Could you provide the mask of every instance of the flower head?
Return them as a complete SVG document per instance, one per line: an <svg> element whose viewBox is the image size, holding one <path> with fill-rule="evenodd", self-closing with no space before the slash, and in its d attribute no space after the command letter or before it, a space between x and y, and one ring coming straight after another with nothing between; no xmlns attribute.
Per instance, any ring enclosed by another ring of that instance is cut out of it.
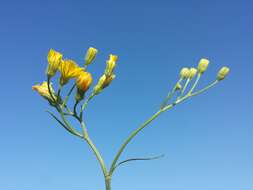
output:
<svg viewBox="0 0 253 190"><path fill-rule="evenodd" d="M87 66L92 63L95 58L98 51L98 50L92 47L91 47L87 50L85 58L85 66Z"/></svg>
<svg viewBox="0 0 253 190"><path fill-rule="evenodd" d="M76 80L76 85L78 90L82 92L86 92L90 86L92 82L92 75L90 73L83 71L81 72L80 73Z"/></svg>
<svg viewBox="0 0 253 190"><path fill-rule="evenodd" d="M206 70L209 64L209 60L207 59L202 58L199 62L198 67L198 72L201 74L203 74Z"/></svg>
<svg viewBox="0 0 253 190"><path fill-rule="evenodd" d="M32 90L34 90L38 92L41 96L45 98L51 102L53 102L53 100L49 92L48 85L48 83L44 81L44 82L41 83L43 84L39 84L32 86ZM51 82L50 85L50 90L54 99L56 98L55 95Z"/></svg>
<svg viewBox="0 0 253 190"><path fill-rule="evenodd" d="M228 67L222 67L219 71L217 75L217 80L219 80L219 81L224 79L228 74L230 70Z"/></svg>
<svg viewBox="0 0 253 190"><path fill-rule="evenodd" d="M109 57L109 59L106 63L106 65L105 74L109 76L110 74L111 76L113 72L116 65L116 64L118 57L118 56L110 54Z"/></svg>
<svg viewBox="0 0 253 190"><path fill-rule="evenodd" d="M71 78L75 78L78 77L83 70L84 69L80 67L72 60L63 60L59 68L59 70L61 73L60 84L63 85L67 83Z"/></svg>
<svg viewBox="0 0 253 190"><path fill-rule="evenodd" d="M47 59L48 59L48 63L47 72L46 72L49 77L50 77L54 76L58 69L60 64L61 64L62 58L62 54L52 49L49 50L51 51L49 51Z"/></svg>
<svg viewBox="0 0 253 190"><path fill-rule="evenodd" d="M189 78L190 70L189 69L185 67L186 68L182 68L180 72L180 77L184 79Z"/></svg>

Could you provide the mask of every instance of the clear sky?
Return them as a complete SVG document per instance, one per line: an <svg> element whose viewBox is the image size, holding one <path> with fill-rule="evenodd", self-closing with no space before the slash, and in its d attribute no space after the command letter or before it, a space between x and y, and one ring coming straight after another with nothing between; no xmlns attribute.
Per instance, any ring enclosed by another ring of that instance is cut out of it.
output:
<svg viewBox="0 0 253 190"><path fill-rule="evenodd" d="M216 73L224 64L232 69L229 77L211 90L180 105L156 119L153 123L128 146L121 159L165 154L164 158L148 162L137 162L123 166L114 173L112 184L113 190L171 190L253 190L253 115L252 105L253 91L252 87L253 59L253 3L249 0L234 0L206 1L194 0L118 1L114 0L100 1L77 0L73 1L56 0L52 1L43 0L17 1L0 1L0 20L1 90L0 99L1 103L0 120L0 190L68 190L72 189L95 190L104 189L103 177L97 162L85 143L64 131L45 111L49 106L44 100L31 90L31 86L45 80L46 58L49 49L53 48L63 53L66 58L70 58L82 65L85 52L89 46L95 46L99 51L97 61L88 68L96 81L103 71L108 54L113 53L120 57L115 71L117 76L112 85L90 103L87 110L86 120L91 137L95 142L105 159L106 164L109 165L119 146L130 133L157 110L162 100L178 78L178 73L182 67L196 66L200 58L204 57L210 59L210 66L197 88L203 87L215 79Z"/></svg>

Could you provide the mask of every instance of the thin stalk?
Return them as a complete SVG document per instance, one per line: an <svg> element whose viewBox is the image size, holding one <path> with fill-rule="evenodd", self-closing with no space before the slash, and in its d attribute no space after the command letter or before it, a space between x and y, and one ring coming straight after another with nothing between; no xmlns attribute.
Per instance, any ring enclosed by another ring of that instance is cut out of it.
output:
<svg viewBox="0 0 253 190"><path fill-rule="evenodd" d="M161 109L165 107L170 99L172 98L175 93L177 89L177 84L179 83L180 84L183 79L184 78L180 78L177 82L173 88L171 92L169 92L167 96L163 102L160 107Z"/></svg>
<svg viewBox="0 0 253 190"><path fill-rule="evenodd" d="M160 110L153 115L144 123L131 134L122 145L116 155L112 163L110 168L109 175L111 176L116 165L118 160L122 153L125 148L132 139L143 129L156 118L164 111L162 110Z"/></svg>
<svg viewBox="0 0 253 190"><path fill-rule="evenodd" d="M215 81L204 88L196 92L192 93L191 92L191 96L195 96L199 94L204 92L205 91L209 89L215 85L220 81L216 80Z"/></svg>
<svg viewBox="0 0 253 190"><path fill-rule="evenodd" d="M48 91L54 103L57 105L57 102L54 97L51 91L50 84L50 78L48 75L47 80Z"/></svg>
<svg viewBox="0 0 253 190"><path fill-rule="evenodd" d="M69 97L74 89L76 85L74 84L71 88L66 97L65 98L64 103L63 101L63 106L65 106L69 98Z"/></svg>
<svg viewBox="0 0 253 190"><path fill-rule="evenodd" d="M107 170L103 159L100 153L90 138L89 138L87 130L84 122L82 120L81 125L83 133L83 136L85 140L88 144L92 150L96 157L100 165L104 175L105 179L106 179L108 175L107 174Z"/></svg>
<svg viewBox="0 0 253 190"><path fill-rule="evenodd" d="M84 117L83 116L83 112L87 106L89 102L89 101L96 95L92 93L88 98L87 100L86 98L86 100L82 106L81 109L79 117L80 118Z"/></svg>
<svg viewBox="0 0 253 190"><path fill-rule="evenodd" d="M61 98L60 95L62 87L61 83L59 86L59 88L57 94L57 101L58 103Z"/></svg>
<svg viewBox="0 0 253 190"><path fill-rule="evenodd" d="M201 73L198 73L197 77L191 89L189 90L188 94L191 94L193 90L194 90L198 83L200 79L201 75Z"/></svg>
<svg viewBox="0 0 253 190"><path fill-rule="evenodd" d="M184 86L179 97L180 98L183 96L186 89L190 81L189 77L186 81Z"/></svg>
<svg viewBox="0 0 253 190"><path fill-rule="evenodd" d="M61 117L65 125L71 130L73 134L81 138L83 138L83 137L80 133L76 131L66 119L64 114L61 108L60 107L60 111L59 109Z"/></svg>

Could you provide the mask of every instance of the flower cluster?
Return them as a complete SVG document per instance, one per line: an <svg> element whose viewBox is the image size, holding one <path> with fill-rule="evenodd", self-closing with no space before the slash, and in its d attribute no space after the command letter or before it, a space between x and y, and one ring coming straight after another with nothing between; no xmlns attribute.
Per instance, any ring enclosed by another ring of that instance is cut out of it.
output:
<svg viewBox="0 0 253 190"><path fill-rule="evenodd" d="M37 91L40 95L48 100L51 104L57 101L61 100L60 91L64 85L66 85L71 79L75 79L75 87L77 88L76 95L76 101L80 101L83 99L86 92L92 84L93 79L91 74L86 70L87 66L91 64L94 60L97 54L98 50L92 47L90 47L87 51L84 59L84 63L83 67L78 65L75 61L68 59L63 59L63 55L59 52L52 49L50 49L47 57L48 63L46 74L48 79L47 83L45 80L40 86L39 84L32 87L32 89ZM92 93L93 95L97 95L100 92L107 86L108 86L115 77L114 72L113 72L116 65L117 56L111 54L108 61L106 63L106 68L104 74L100 78ZM56 74L58 72L60 73L58 94L56 94L50 81Z"/></svg>

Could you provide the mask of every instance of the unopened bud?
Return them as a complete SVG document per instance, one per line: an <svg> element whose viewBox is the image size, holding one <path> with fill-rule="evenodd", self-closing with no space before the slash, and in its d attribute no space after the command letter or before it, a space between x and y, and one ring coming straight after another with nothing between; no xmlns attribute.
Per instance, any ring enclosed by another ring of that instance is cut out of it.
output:
<svg viewBox="0 0 253 190"><path fill-rule="evenodd" d="M106 65L105 73L108 77L108 75L112 75L113 72L116 65L116 64L118 57L118 56L111 54L109 56L109 60L107 60Z"/></svg>
<svg viewBox="0 0 253 190"><path fill-rule="evenodd" d="M85 58L85 66L86 66L92 63L95 58L98 51L98 50L92 47L90 47L87 51Z"/></svg>
<svg viewBox="0 0 253 190"><path fill-rule="evenodd" d="M188 78L190 73L190 70L189 69L185 67L186 68L182 68L180 72L180 77L184 79Z"/></svg>
<svg viewBox="0 0 253 190"><path fill-rule="evenodd" d="M228 74L230 70L228 67L222 67L219 71L217 75L217 80L219 80L219 81L224 79Z"/></svg>
<svg viewBox="0 0 253 190"><path fill-rule="evenodd" d="M178 82L176 85L175 90L180 90L182 87L180 83Z"/></svg>
<svg viewBox="0 0 253 190"><path fill-rule="evenodd" d="M197 71L197 69L195 68L190 68L189 78L191 79L196 75Z"/></svg>
<svg viewBox="0 0 253 190"><path fill-rule="evenodd" d="M106 75L102 75L99 80L97 84L94 88L93 91L94 94L97 94L101 92L103 88L103 86L106 80Z"/></svg>
<svg viewBox="0 0 253 190"><path fill-rule="evenodd" d="M200 60L198 66L198 71L201 75L202 74L206 71L209 64L209 60L208 59L204 59L204 58Z"/></svg>

